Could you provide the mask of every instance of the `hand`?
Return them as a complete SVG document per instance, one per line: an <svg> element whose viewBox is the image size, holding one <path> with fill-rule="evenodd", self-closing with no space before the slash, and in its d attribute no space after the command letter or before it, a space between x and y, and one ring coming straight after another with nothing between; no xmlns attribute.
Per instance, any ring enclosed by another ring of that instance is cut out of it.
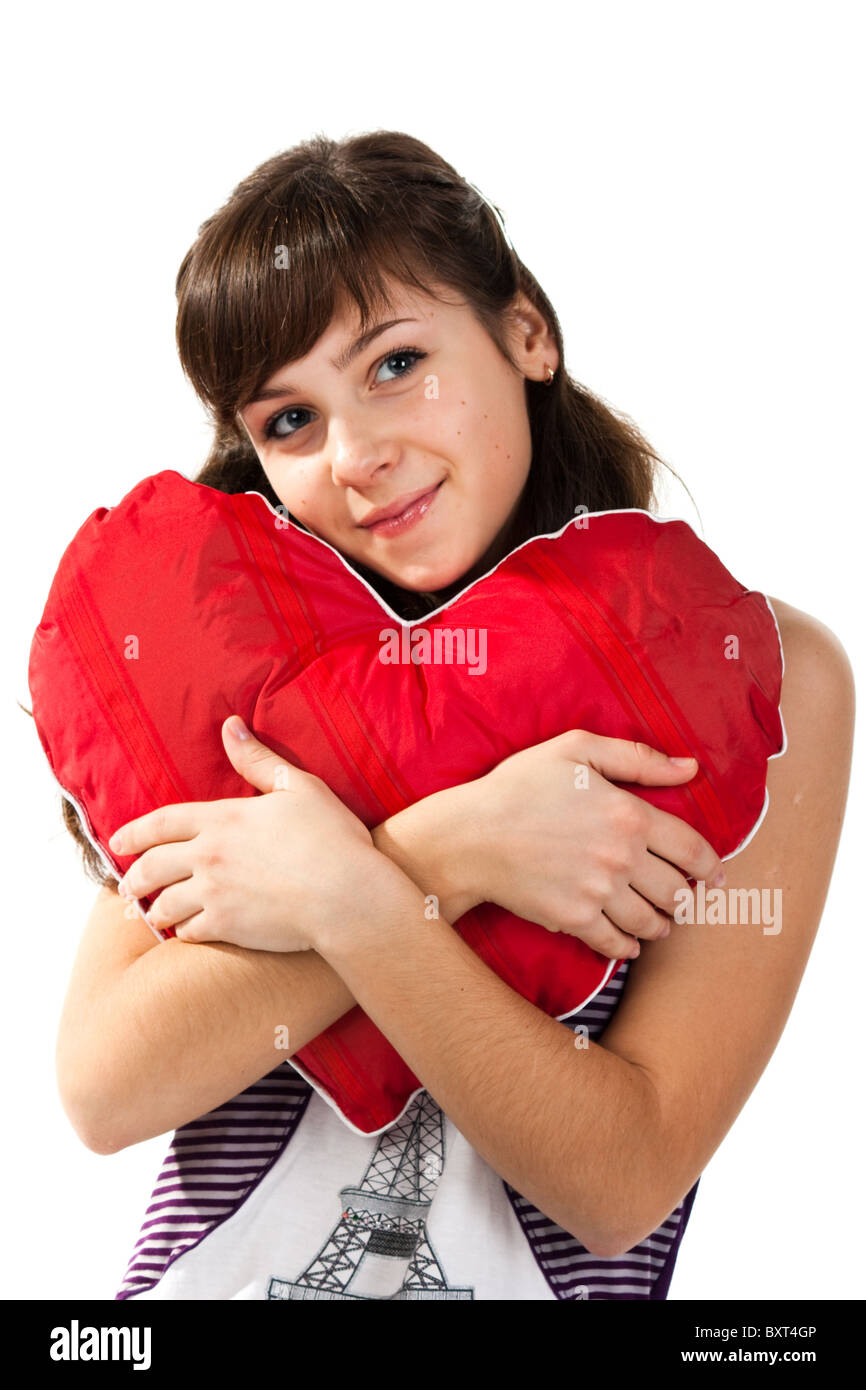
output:
<svg viewBox="0 0 866 1390"><path fill-rule="evenodd" d="M233 717L222 724L223 744L235 770L266 795L163 806L119 828L110 841L111 848L124 854L140 853L118 887L136 899L164 889L147 915L157 929L175 925L178 939L189 942L223 941L259 950L290 951L314 949L320 928L357 915L359 891L375 878L379 854L366 827L319 778L286 762L247 731L244 739L231 731L243 722ZM115 844L115 836L122 832L122 847Z"/></svg>
<svg viewBox="0 0 866 1390"><path fill-rule="evenodd" d="M636 938L653 939L667 935L680 892L692 893L685 875L714 882L723 869L720 858L704 838L686 822L609 783L605 778L648 786L680 784L696 775L697 760L681 767L650 746L574 730L510 756L484 776L458 790L464 801L464 873L472 872L473 902L490 901L551 930L576 936L601 953L617 960L639 954ZM575 770L583 767L585 785L579 785Z"/></svg>

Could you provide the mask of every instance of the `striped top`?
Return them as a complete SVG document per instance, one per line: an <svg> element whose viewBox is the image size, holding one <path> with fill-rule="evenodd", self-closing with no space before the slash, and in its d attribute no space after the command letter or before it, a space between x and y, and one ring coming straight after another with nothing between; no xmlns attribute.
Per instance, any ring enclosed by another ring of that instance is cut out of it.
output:
<svg viewBox="0 0 866 1390"><path fill-rule="evenodd" d="M356 1248L392 1255L416 1250L407 1278L397 1293L365 1295L400 1299L474 1297L471 1288L449 1286L429 1245L425 1223L380 1214L409 1211L423 1204L406 1200L407 1188L391 1186L387 1200L362 1186L342 1188L343 1211L338 1263L327 1263L333 1237L300 1277L273 1278L257 1292L173 1294L167 1291L182 1268L208 1269L206 1242L211 1241L214 1268L226 1266L225 1224L235 1217L234 1230L241 1229L244 1213L252 1213L263 1182L276 1180L275 1168L297 1134L315 1091L285 1060L273 1071L215 1110L180 1127L172 1138L116 1299L186 1296L291 1298L359 1296L336 1282L335 1269L355 1268L347 1283L360 1288L360 1256L353 1267L347 1257L353 1231ZM590 1253L569 1233L549 1219L504 1180L498 1180L543 1280L535 1279L548 1298L565 1299L666 1299L679 1246L690 1214L698 1182L657 1230L624 1255L606 1259ZM572 1030L583 1024L590 1039L596 1042L619 1004L629 971L626 960L587 1006L561 1022ZM404 1118L405 1125L418 1112L422 1131L432 1133L431 1115L444 1119L428 1092L422 1090ZM438 1170L432 1182L420 1177L421 1187L436 1192ZM432 1162L429 1149L423 1172L429 1176ZM349 1217L359 1221L363 1231L346 1225ZM478 1212L491 1212L490 1202L481 1201ZM368 1266L378 1262L375 1254L366 1259ZM164 1290L160 1282L171 1272Z"/></svg>

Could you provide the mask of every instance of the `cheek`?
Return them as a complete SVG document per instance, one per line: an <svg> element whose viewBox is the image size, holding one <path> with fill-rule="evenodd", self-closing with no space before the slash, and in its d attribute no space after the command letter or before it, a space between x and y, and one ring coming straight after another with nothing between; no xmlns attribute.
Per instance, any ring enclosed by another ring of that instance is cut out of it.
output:
<svg viewBox="0 0 866 1390"><path fill-rule="evenodd" d="M511 507L524 484L529 470L530 450L523 440L517 439L500 428L489 432L479 456L481 462L476 474L475 495L483 502L485 498L488 505L498 512Z"/></svg>
<svg viewBox="0 0 866 1390"><path fill-rule="evenodd" d="M322 508L316 506L316 489L306 467L302 464L293 465L291 469L268 463L261 459L263 470L280 501L290 512L305 524Z"/></svg>

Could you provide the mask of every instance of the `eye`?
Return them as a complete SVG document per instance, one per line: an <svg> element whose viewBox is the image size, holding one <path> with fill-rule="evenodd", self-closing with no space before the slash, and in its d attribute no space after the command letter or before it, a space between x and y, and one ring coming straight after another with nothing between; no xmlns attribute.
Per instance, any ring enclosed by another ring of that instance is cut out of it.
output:
<svg viewBox="0 0 866 1390"><path fill-rule="evenodd" d="M264 430L265 437L269 439L274 438L287 438L308 422L304 419L293 429L289 417L308 415L309 411L302 407L290 407L273 416L267 423ZM284 427L288 423L288 427Z"/></svg>
<svg viewBox="0 0 866 1390"><path fill-rule="evenodd" d="M395 360L409 361L409 366L404 370L398 371L396 375L386 379L392 380L409 375L419 360L425 357L426 353L411 347L401 347L390 352L382 361L377 371L377 379L379 371Z"/></svg>

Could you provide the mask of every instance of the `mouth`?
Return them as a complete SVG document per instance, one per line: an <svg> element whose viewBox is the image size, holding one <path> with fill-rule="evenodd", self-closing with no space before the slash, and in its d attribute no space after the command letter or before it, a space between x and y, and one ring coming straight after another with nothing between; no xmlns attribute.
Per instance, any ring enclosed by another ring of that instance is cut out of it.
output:
<svg viewBox="0 0 866 1390"><path fill-rule="evenodd" d="M372 534L390 536L401 533L417 523L427 514L444 482L444 478L436 486L410 498L399 505L401 510L383 509L388 514L382 515L372 522L363 522L358 525Z"/></svg>

